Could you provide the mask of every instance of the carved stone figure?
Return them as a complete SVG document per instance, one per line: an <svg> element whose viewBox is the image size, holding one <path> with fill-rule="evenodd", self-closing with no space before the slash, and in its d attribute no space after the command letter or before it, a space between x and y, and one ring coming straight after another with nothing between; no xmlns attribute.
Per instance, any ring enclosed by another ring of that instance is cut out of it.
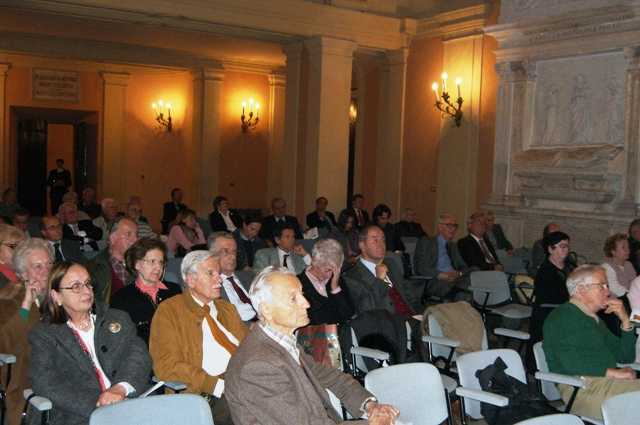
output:
<svg viewBox="0 0 640 425"><path fill-rule="evenodd" d="M558 112L558 97L559 89L555 84L551 84L546 91L544 98L544 106L546 113L542 143L544 145L553 145L559 143L557 132Z"/></svg>
<svg viewBox="0 0 640 425"><path fill-rule="evenodd" d="M606 101L605 106L607 109L608 124L606 141L610 144L622 144L624 136L623 103L624 97L622 94L622 87L615 78L612 77L608 79L606 87Z"/></svg>
<svg viewBox="0 0 640 425"><path fill-rule="evenodd" d="M569 143L573 145L583 145L591 143L592 139L591 102L591 93L584 74L577 74L574 79L572 96L571 97L569 110L570 114L570 120Z"/></svg>

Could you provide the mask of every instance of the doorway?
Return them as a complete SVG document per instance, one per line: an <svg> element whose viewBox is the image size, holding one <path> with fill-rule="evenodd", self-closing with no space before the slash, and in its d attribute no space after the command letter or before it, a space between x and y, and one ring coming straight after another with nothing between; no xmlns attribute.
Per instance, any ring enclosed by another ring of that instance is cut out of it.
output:
<svg viewBox="0 0 640 425"><path fill-rule="evenodd" d="M82 189L88 185L95 188L97 181L98 112L41 108L11 107L11 114L17 133L15 138L17 147L17 191L18 203L35 216L45 215L52 212L47 193L47 176L49 171L55 168L56 159L63 159L65 168L70 171L72 185L69 190L81 194Z"/></svg>

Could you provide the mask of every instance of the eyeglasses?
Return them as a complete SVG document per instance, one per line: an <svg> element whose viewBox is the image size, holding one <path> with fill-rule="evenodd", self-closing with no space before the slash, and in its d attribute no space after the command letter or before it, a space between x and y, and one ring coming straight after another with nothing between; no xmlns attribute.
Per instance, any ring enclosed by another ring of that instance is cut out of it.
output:
<svg viewBox="0 0 640 425"><path fill-rule="evenodd" d="M458 224L454 223L439 223L439 224L451 229L456 229L460 226Z"/></svg>
<svg viewBox="0 0 640 425"><path fill-rule="evenodd" d="M608 282L593 282L595 283L591 283L583 284L583 286L597 286L601 289L608 289L609 287Z"/></svg>
<svg viewBox="0 0 640 425"><path fill-rule="evenodd" d="M165 261L164 260L148 259L144 259L144 258L139 261L142 261L152 266L157 266L164 267L165 263Z"/></svg>
<svg viewBox="0 0 640 425"><path fill-rule="evenodd" d="M92 282L91 280L88 280L84 282L76 281L78 282L73 282L70 286L66 287L61 287L58 289L63 290L70 290L74 293L77 294L81 293L84 288L91 290L89 291L93 291L93 287Z"/></svg>

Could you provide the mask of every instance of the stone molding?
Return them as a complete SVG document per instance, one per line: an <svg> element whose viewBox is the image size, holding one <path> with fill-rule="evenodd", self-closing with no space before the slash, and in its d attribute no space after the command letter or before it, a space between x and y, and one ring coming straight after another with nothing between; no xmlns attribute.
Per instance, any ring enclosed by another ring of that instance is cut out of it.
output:
<svg viewBox="0 0 640 425"><path fill-rule="evenodd" d="M111 85L127 87L130 78L130 74L128 73L101 72L100 71L100 76L104 81L105 85Z"/></svg>
<svg viewBox="0 0 640 425"><path fill-rule="evenodd" d="M432 17L424 18L418 20L415 38L436 37L442 37L444 40L472 35L482 34L484 26L486 25L486 18L489 12L489 5L482 4L439 14Z"/></svg>
<svg viewBox="0 0 640 425"><path fill-rule="evenodd" d="M357 47L356 43L350 41L327 37L314 37L304 41L304 44L308 51L311 59L319 57L321 55L327 55L340 56L348 58L352 58Z"/></svg>
<svg viewBox="0 0 640 425"><path fill-rule="evenodd" d="M282 87L286 87L286 74L284 74L280 72L276 72L268 75L268 81L270 86Z"/></svg>
<svg viewBox="0 0 640 425"><path fill-rule="evenodd" d="M191 72L192 76L194 80L201 80L218 81L223 82L225 75L225 69L219 68L202 68L200 69L196 69Z"/></svg>

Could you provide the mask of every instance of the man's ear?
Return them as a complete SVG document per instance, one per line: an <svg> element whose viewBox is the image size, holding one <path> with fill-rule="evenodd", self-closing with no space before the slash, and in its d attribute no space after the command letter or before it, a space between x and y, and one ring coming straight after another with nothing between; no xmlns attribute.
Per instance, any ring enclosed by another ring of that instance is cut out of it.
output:
<svg viewBox="0 0 640 425"><path fill-rule="evenodd" d="M272 320L273 312L271 306L265 303L264 302L261 306L260 304L259 313L259 317L263 318L269 324Z"/></svg>

